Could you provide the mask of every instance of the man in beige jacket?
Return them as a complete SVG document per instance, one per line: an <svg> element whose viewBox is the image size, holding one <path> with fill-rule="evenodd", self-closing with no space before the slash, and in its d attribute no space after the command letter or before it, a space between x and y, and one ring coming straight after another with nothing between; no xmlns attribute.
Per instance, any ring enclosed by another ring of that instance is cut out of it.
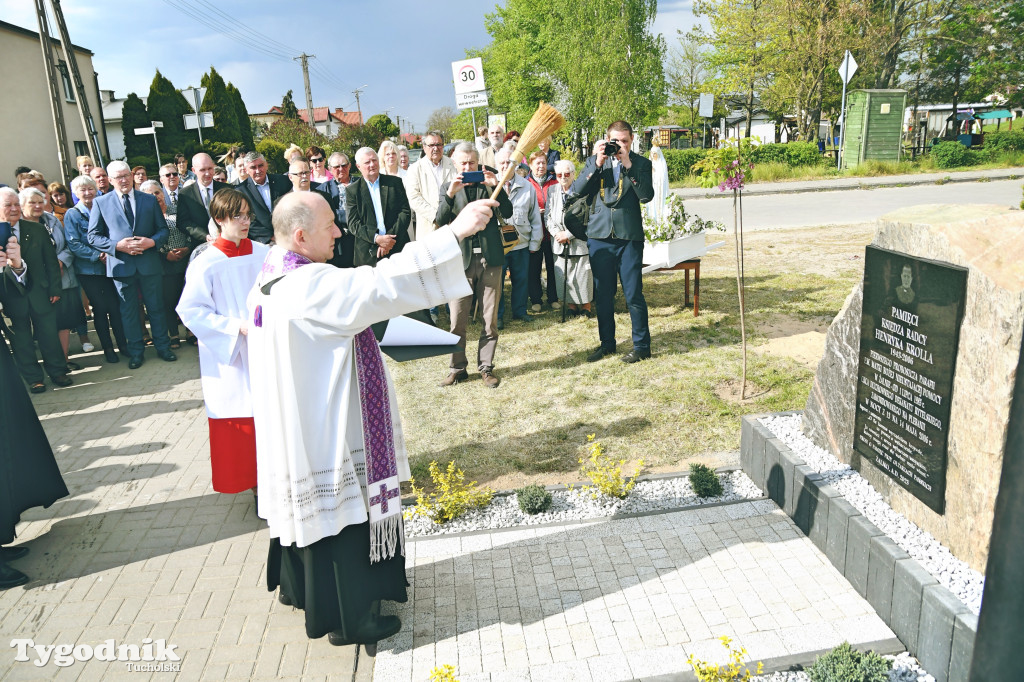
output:
<svg viewBox="0 0 1024 682"><path fill-rule="evenodd" d="M435 229L435 220L439 202L440 186L449 181L457 174L454 164L443 152L444 143L442 133L435 131L430 131L423 138L424 155L410 167L404 180L408 201L415 215L415 234L410 235L413 240L424 237Z"/></svg>

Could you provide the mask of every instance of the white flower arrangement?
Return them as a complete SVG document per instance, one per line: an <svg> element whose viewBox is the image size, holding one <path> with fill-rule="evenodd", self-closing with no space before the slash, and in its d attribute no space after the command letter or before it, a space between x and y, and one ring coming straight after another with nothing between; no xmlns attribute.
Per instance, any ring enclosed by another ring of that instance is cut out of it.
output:
<svg viewBox="0 0 1024 682"><path fill-rule="evenodd" d="M708 230L725 231L725 225L716 221L706 221L698 217L687 214L684 208L684 202L678 194L672 193L666 198L663 217L657 221L652 218L646 209L643 213L643 227L646 241L651 243L660 242L667 242L691 234L697 234Z"/></svg>

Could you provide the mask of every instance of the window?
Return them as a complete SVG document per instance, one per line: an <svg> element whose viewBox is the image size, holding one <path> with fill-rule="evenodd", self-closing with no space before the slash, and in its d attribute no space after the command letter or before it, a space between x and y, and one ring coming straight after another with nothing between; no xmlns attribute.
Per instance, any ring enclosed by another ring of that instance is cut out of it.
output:
<svg viewBox="0 0 1024 682"><path fill-rule="evenodd" d="M69 77L67 66L62 62L61 62L58 69L61 75L66 102L72 103L76 101L74 88Z"/></svg>
<svg viewBox="0 0 1024 682"><path fill-rule="evenodd" d="M84 141L79 141L75 140L73 144L74 144L75 154L77 156L89 156L89 151L87 143Z"/></svg>

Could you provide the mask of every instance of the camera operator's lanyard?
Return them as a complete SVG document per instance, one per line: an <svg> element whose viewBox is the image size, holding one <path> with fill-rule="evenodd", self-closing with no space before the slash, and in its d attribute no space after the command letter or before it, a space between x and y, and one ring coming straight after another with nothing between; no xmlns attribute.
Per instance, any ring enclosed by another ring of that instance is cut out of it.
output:
<svg viewBox="0 0 1024 682"><path fill-rule="evenodd" d="M620 166L619 179L617 185L617 193L613 203L617 203L622 197L624 181L625 169ZM604 176L602 171L600 179L600 196L602 201L606 206L610 206L611 204L605 200L605 195Z"/></svg>

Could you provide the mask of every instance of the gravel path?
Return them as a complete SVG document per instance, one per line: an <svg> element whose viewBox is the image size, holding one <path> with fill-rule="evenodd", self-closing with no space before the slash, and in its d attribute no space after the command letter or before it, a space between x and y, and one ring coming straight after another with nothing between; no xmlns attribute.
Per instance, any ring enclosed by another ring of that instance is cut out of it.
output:
<svg viewBox="0 0 1024 682"><path fill-rule="evenodd" d="M818 447L801 432L801 415L763 417L760 422L795 452L806 464L819 473L847 499L853 506L916 560L943 585L949 589L976 615L980 612L985 577L957 558L929 533L925 532L889 507L872 485L846 464L842 463L829 453Z"/></svg>
<svg viewBox="0 0 1024 682"><path fill-rule="evenodd" d="M903 653L896 656L884 656L893 662L893 667L889 674L889 682L935 682L935 678L929 674L919 665L918 661L907 653ZM770 675L756 676L750 678L750 682L810 682L811 678L806 672L777 672Z"/></svg>
<svg viewBox="0 0 1024 682"><path fill-rule="evenodd" d="M590 493L579 488L552 492L552 503L547 511L532 516L520 511L516 494L496 495L486 508L473 510L447 524L436 524L423 515L406 513L405 530L407 536L422 536L558 522L563 522L674 509L696 505L761 498L764 494L742 471L719 475L724 495L712 498L698 498L694 492L686 475L675 478L639 481L627 498L623 500L602 495L593 498Z"/></svg>

